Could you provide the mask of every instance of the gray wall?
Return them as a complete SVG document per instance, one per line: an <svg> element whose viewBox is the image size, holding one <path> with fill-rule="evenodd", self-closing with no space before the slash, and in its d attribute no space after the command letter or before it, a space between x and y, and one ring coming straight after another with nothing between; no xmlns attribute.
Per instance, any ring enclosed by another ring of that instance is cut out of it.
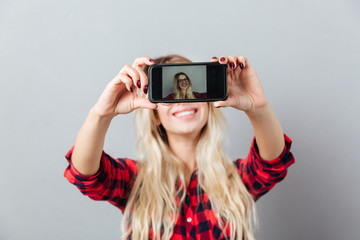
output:
<svg viewBox="0 0 360 240"><path fill-rule="evenodd" d="M182 54L194 61L209 61L213 55L246 55L259 75L266 93L285 131L293 140L293 151L297 163L290 167L287 178L257 202L260 220L260 228L256 235L258 239L356 239L359 235L360 212L359 201L359 151L360 119L359 74L355 70L360 62L360 25L359 2L354 0L290 1L117 1L90 1L0 0L0 102L1 106L0 231L0 239L117 239L120 234L119 228L121 213L108 203L93 201L84 196L62 176L67 164L64 156L75 140L77 133L84 121L90 108L94 105L108 82L126 64L141 56L155 57L172 53ZM113 121L106 138L105 151L116 157L134 157L133 114L119 116ZM247 154L253 134L249 121L243 113L232 109L224 109L231 129L226 147L231 158L243 157Z"/></svg>

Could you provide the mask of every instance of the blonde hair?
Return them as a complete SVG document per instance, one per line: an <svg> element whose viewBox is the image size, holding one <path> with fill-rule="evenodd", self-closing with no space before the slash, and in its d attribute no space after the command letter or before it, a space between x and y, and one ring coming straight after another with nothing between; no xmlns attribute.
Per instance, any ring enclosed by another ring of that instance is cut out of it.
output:
<svg viewBox="0 0 360 240"><path fill-rule="evenodd" d="M181 72L176 74L175 73L174 80L174 91L175 95L174 99L185 99L183 98L190 99L195 99L195 97L192 91L192 84L190 79L187 74L183 73L185 72ZM178 82L178 77L181 75L185 75L189 82L189 85L187 89L186 90L185 96L183 96L183 94Z"/></svg>
<svg viewBox="0 0 360 240"><path fill-rule="evenodd" d="M184 201L186 192L183 190L186 186L185 175L185 164L173 154L168 144L166 132L162 125L158 123L156 111L147 109L137 109L135 113L135 120L138 136L137 151L139 155L140 169L126 205L121 223L123 234L120 239L126 239L131 235L132 239L149 239L149 235L156 239L170 239L173 233L174 227L180 214L180 209ZM209 111L208 120L203 129L197 146L196 157L198 172L199 191L203 190L208 195L213 211L216 215L220 227L226 236L225 228L229 227L231 239L243 239L254 240L251 217L256 225L257 221L253 196L247 190L239 175L238 171L234 164L226 155L222 146L223 134L226 122L221 110L214 108L213 103L208 103ZM161 58L155 59L159 63L190 62L189 60L177 55L172 55Z"/></svg>

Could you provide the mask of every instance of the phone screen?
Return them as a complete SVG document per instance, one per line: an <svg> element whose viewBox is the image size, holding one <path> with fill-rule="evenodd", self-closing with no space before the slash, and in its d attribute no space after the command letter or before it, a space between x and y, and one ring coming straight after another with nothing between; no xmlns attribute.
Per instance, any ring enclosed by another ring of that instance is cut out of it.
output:
<svg viewBox="0 0 360 240"><path fill-rule="evenodd" d="M227 70L226 72L227 65L223 65L218 63L181 63L177 64L162 64L152 65L149 69L149 99L153 102L183 102L206 101L212 101L225 100L227 97Z"/></svg>

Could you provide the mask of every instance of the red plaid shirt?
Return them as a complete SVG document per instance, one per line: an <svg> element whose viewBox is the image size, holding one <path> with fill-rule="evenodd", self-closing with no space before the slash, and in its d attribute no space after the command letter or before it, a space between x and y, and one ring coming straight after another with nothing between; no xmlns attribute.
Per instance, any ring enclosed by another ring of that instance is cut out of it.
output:
<svg viewBox="0 0 360 240"><path fill-rule="evenodd" d="M206 92L202 93L197 92L193 92L194 95L196 99L206 99L207 97L207 96ZM163 99L171 100L175 98L175 95L176 94L172 93L170 94L166 97Z"/></svg>
<svg viewBox="0 0 360 240"><path fill-rule="evenodd" d="M126 206L127 198L131 190L139 169L137 162L131 159L123 158L119 158L115 159L103 152L101 158L101 163L100 168L97 174L92 176L84 176L75 169L71 162L71 158L74 147L74 145L66 155L69 165L63 175L73 184L78 187L81 192L94 200L105 200L116 206L123 212ZM174 228L174 232L171 239L181 240L190 239L225 239L219 226L209 200L207 194L200 189L200 200L198 203L197 194L197 184L198 186L197 169L192 174L189 186L186 190L186 197L181 209L180 215ZM279 157L270 161L261 160L256 142L254 137L248 156L243 159L238 159L234 161L234 167L236 167L241 177L249 192L253 195L256 200L274 187L274 185L284 179L287 173L287 168L296 161L290 151L292 140L284 134L285 140L285 148ZM229 237L229 229L226 229L227 233Z"/></svg>

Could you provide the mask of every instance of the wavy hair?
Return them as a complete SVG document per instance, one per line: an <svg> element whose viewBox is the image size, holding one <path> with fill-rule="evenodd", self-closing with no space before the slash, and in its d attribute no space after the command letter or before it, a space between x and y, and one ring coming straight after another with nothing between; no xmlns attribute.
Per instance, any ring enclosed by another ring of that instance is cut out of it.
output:
<svg viewBox="0 0 360 240"><path fill-rule="evenodd" d="M175 95L174 99L185 99L183 98L190 99L195 99L195 97L192 91L192 84L190 79L187 74L184 73L184 72L180 72L174 75L174 91ZM185 96L183 96L183 94L178 82L178 77L182 75L185 75L187 78L189 82L189 85L187 89L186 90Z"/></svg>
<svg viewBox="0 0 360 240"><path fill-rule="evenodd" d="M130 236L134 239L170 239L173 233L174 227L180 214L180 208L184 201L186 192L183 190L186 186L185 175L185 164L173 154L169 146L166 132L163 126L158 124L157 111L146 109L136 109L135 114L135 123L138 135L136 149L138 154L140 169L128 199L121 223L123 233L120 239L125 239ZM257 224L257 220L254 200L242 181L235 165L226 155L222 147L223 134L227 124L221 110L214 107L212 103L208 103L209 111L208 119L200 134L200 138L197 146L196 155L199 182L198 191L203 191L208 195L213 211L218 219L218 223L226 237L226 228L230 233L230 240L239 239L254 240L252 224ZM155 59L157 63L191 62L187 59L177 55L170 55Z"/></svg>

